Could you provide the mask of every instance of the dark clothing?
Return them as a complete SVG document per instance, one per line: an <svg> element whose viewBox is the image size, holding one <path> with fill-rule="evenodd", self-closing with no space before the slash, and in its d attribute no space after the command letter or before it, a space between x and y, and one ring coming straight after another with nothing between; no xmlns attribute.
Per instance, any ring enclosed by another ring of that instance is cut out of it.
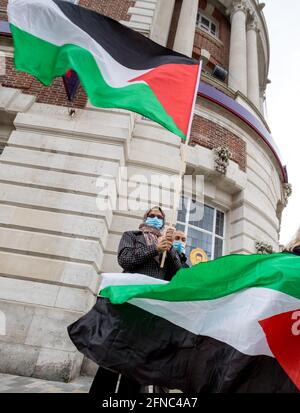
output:
<svg viewBox="0 0 300 413"><path fill-rule="evenodd" d="M171 248L170 252L167 252L164 268L160 268L160 262L162 254L158 254L156 244L148 245L147 244L145 237L142 231L129 231L124 233L119 244L118 255L118 262L125 272L132 273L141 273L152 277L166 280L170 280L182 266L179 256L175 250L176 249Z"/></svg>
<svg viewBox="0 0 300 413"><path fill-rule="evenodd" d="M122 377L119 373L100 367L99 367L95 376L89 392L90 395L96 398L99 397L100 400L102 396L106 396L111 393L126 394L133 394L140 393L142 386L137 382L122 375Z"/></svg>
<svg viewBox="0 0 300 413"><path fill-rule="evenodd" d="M299 245L293 248L295 249L292 250L292 254L293 253L300 256L300 245Z"/></svg>
<svg viewBox="0 0 300 413"><path fill-rule="evenodd" d="M187 263L187 256L183 253L179 254L179 255L182 266L182 268L190 268L190 267Z"/></svg>
<svg viewBox="0 0 300 413"><path fill-rule="evenodd" d="M172 249L167 254L164 268L160 268L160 259L155 243L148 245L145 237L143 231L129 231L124 233L121 239L118 250L118 262L125 272L132 273L139 273L166 280L170 280L182 266L180 259L176 251ZM100 366L90 389L90 395L95 397L116 392L119 394L132 394L141 392L142 386L137 382L115 372L105 369ZM150 239L152 238L150 233Z"/></svg>
<svg viewBox="0 0 300 413"><path fill-rule="evenodd" d="M283 253L287 253L294 254L300 256L300 245L298 245L291 250L284 250Z"/></svg>

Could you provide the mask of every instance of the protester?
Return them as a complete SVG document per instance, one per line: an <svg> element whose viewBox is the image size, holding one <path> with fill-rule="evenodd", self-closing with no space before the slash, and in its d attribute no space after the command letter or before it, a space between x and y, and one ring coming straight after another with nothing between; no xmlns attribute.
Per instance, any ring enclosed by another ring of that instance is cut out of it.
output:
<svg viewBox="0 0 300 413"><path fill-rule="evenodd" d="M180 258L172 244L175 230L173 227L166 230L165 234L162 233L165 223L165 215L160 207L153 207L145 213L143 223L139 226L139 230L125 232L121 238L118 250L118 262L125 272L130 273L138 273L165 280L170 280L182 266ZM112 371L105 369L100 366L96 374L89 393L96 398L100 394L116 393L121 394L133 394L148 391L136 381ZM167 252L164 267L160 269L163 252Z"/></svg>
<svg viewBox="0 0 300 413"><path fill-rule="evenodd" d="M141 273L149 276L166 280L170 280L182 266L179 256L172 244L173 236L175 229L171 228L167 230L164 236L162 230L165 224L165 215L160 207L153 207L145 213L143 223L139 226L139 230L135 231L128 231L124 233L119 244L118 255L118 262L125 272L132 273ZM167 253L164 267L162 269L160 263L165 250Z"/></svg>
<svg viewBox="0 0 300 413"><path fill-rule="evenodd" d="M293 253L297 255L300 255L300 227L299 227L294 237L285 248L285 250L283 251Z"/></svg>
<svg viewBox="0 0 300 413"><path fill-rule="evenodd" d="M187 263L187 257L185 253L186 242L187 240L186 235L183 231L177 230L174 232L173 241L173 246L179 255L181 263L183 268L189 268L189 266Z"/></svg>

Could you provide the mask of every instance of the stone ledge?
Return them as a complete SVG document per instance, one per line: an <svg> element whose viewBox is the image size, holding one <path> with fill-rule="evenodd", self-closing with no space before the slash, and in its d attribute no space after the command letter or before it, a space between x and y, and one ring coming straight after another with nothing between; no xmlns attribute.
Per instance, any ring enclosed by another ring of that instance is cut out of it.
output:
<svg viewBox="0 0 300 413"><path fill-rule="evenodd" d="M120 23L124 25L133 29L134 30L141 32L141 33L149 35L150 31L150 24L142 23L138 22L126 21L121 21Z"/></svg>
<svg viewBox="0 0 300 413"><path fill-rule="evenodd" d="M128 15L137 15L144 16L153 17L154 13L153 8L152 9L146 8L137 7L137 5L133 6L135 7L130 7L128 11Z"/></svg>
<svg viewBox="0 0 300 413"><path fill-rule="evenodd" d="M44 113L35 112L19 113L16 118L14 123L17 130L43 131L43 133L49 133L57 135L67 135L74 137L79 137L82 139L101 139L105 138L106 143L109 140L115 142L126 142L130 135L129 128L129 121L126 128L124 124L117 127L104 123L101 118L96 118L95 113L94 116L89 115L94 112L86 111L82 110L78 118L70 119L67 114L65 115L57 113L49 113L46 117Z"/></svg>
<svg viewBox="0 0 300 413"><path fill-rule="evenodd" d="M26 95L21 92L21 90L17 89L0 86L0 109L4 110L10 113L26 112L34 103L36 99L34 96Z"/></svg>
<svg viewBox="0 0 300 413"><path fill-rule="evenodd" d="M141 0L143 1L136 1L135 6L135 7L140 9L155 10L156 6L156 1L152 2Z"/></svg>
<svg viewBox="0 0 300 413"><path fill-rule="evenodd" d="M199 175L203 175L211 181L215 182L217 187L227 191L232 194L238 193L239 192L246 188L247 182L247 174L240 169L238 165L234 162L230 160L227 172L225 176L224 176L217 172L214 168L214 155L213 151L198 145L199 146L191 147L192 146L185 147L186 155L187 166L194 169L194 173Z"/></svg>

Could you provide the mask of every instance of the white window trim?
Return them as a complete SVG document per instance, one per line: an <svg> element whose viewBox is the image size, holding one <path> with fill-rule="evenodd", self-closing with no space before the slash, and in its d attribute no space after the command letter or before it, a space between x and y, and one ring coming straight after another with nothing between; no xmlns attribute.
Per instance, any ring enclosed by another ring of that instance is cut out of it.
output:
<svg viewBox="0 0 300 413"><path fill-rule="evenodd" d="M199 20L197 23L197 28L207 33L213 37L217 39L219 39L219 22L218 22L213 18L211 16L207 16L207 15L199 11ZM202 27L200 21L201 21L201 17L202 17L208 20L210 24L210 29L209 31ZM211 26L212 22L215 26L216 28L216 32L214 35L211 31Z"/></svg>
<svg viewBox="0 0 300 413"><path fill-rule="evenodd" d="M190 209L191 204L193 197L184 197L187 201L186 209L187 213L186 212L185 222L177 220L175 224L180 224L184 226L184 232L187 238L188 234L188 229L191 228L212 236L212 243L211 260L215 259L214 258L215 248L215 239L217 238L223 240L222 247L222 256L224 255L226 238L226 212L219 208L214 206L207 203L203 204L214 209L214 213L213 230L212 232L198 227L193 225L189 223ZM216 219L217 211L223 212L224 216L223 236L216 234Z"/></svg>

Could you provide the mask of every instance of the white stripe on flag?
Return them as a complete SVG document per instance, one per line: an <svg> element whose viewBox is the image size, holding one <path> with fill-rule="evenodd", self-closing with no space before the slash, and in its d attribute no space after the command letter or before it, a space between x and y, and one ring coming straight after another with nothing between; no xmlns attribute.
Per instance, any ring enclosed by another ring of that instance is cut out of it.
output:
<svg viewBox="0 0 300 413"><path fill-rule="evenodd" d="M300 300L273 289L263 288L251 288L213 300L175 302L137 298L128 302L185 329L194 334L208 336L228 344L243 353L249 355L264 355L273 356L268 345L263 331L259 324L260 320L282 313L299 309L300 305ZM101 289L111 286L125 285L164 284L168 282L140 274L118 273L103 273L102 278Z"/></svg>
<svg viewBox="0 0 300 413"><path fill-rule="evenodd" d="M163 318L197 335L202 335L207 336L228 344L242 353L249 355L264 355L273 356L261 327L259 321L272 316L278 314L299 309L300 305L300 300L278 291L266 288L252 288L214 300L197 301L175 302L138 298L130 300L129 303L139 307L155 315Z"/></svg>
<svg viewBox="0 0 300 413"><path fill-rule="evenodd" d="M10 23L22 30L41 39L57 46L62 46L65 44L74 44L83 48L91 52L95 59L107 84L115 88L129 86L128 81L144 74L153 69L143 70L133 70L122 65L109 55L103 47L94 40L91 36L76 25L70 20L66 16L55 3L50 0L10 0L8 7L8 14ZM144 82L131 82L130 85L136 83L146 83Z"/></svg>
<svg viewBox="0 0 300 413"><path fill-rule="evenodd" d="M157 284L165 284L169 282L148 276L141 274L133 273L135 274L129 273L101 273L101 279L100 290L110 286L127 285L134 285Z"/></svg>

